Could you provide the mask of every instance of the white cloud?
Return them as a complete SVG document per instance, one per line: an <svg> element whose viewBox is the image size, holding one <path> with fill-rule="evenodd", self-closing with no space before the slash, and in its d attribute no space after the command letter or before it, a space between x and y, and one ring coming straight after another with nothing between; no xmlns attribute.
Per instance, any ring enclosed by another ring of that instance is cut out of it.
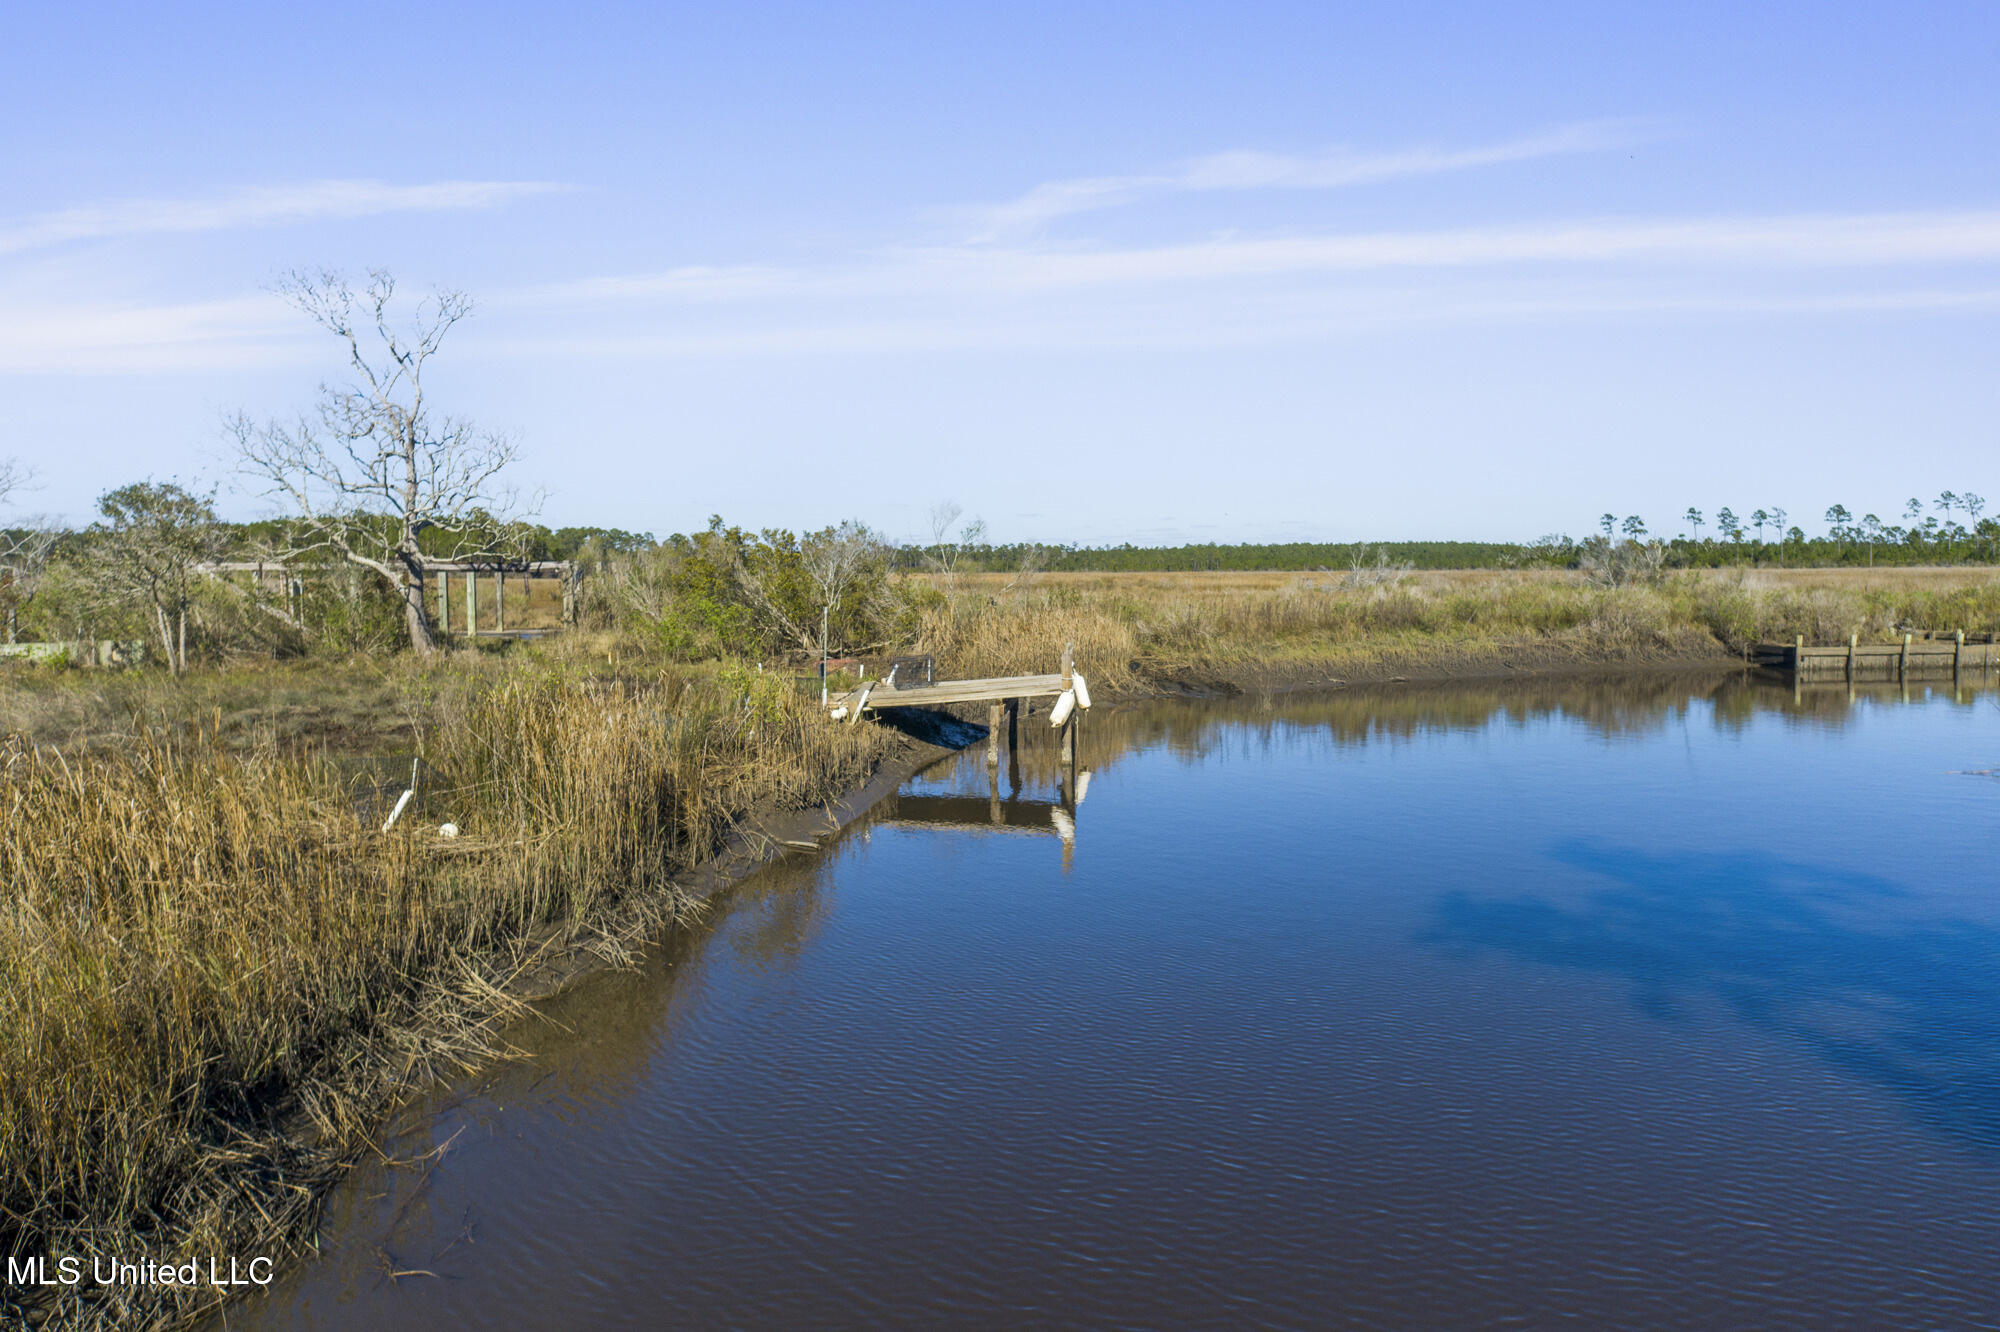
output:
<svg viewBox="0 0 2000 1332"><path fill-rule="evenodd" d="M64 210L0 224L0 254L16 253L83 240L147 234L204 232L284 225L320 220L342 220L396 212L428 212L488 208L523 198L565 190L567 186L546 182L453 181L401 186L371 180L323 180L276 186L251 187L203 198L126 200Z"/></svg>
<svg viewBox="0 0 2000 1332"><path fill-rule="evenodd" d="M2000 210L1948 212L1591 221L1499 227L1218 239L1152 247L959 246L889 251L867 260L816 267L704 267L595 278L495 296L494 304L711 306L1019 295L1123 286L1131 288L1415 271L1590 268L1622 272L1663 265L1749 267L1765 272L2000 262Z"/></svg>
<svg viewBox="0 0 2000 1332"><path fill-rule="evenodd" d="M1196 158L1162 173L1070 179L1043 183L1013 200L997 205L961 210L959 215L972 226L974 241L992 241L1034 233L1058 217L1128 204L1161 194L1262 189L1334 189L1392 179L1437 174L1548 157L1620 148L1658 136L1644 121L1586 122L1492 144L1461 148L1427 146L1391 152L1366 152L1340 147L1305 156L1238 150Z"/></svg>

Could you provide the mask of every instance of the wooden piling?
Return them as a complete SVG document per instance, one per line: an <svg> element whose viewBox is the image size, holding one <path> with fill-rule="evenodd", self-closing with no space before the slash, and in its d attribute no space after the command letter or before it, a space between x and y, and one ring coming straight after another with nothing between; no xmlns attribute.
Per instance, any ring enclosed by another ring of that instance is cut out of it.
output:
<svg viewBox="0 0 2000 1332"><path fill-rule="evenodd" d="M496 571L494 575L495 583L495 606L496 632L504 632L505 628L504 608L505 580L504 572Z"/></svg>
<svg viewBox="0 0 2000 1332"><path fill-rule="evenodd" d="M449 571L441 570L437 572L438 584L437 598L438 606L438 627L440 634L449 635L450 629Z"/></svg>
<svg viewBox="0 0 2000 1332"><path fill-rule="evenodd" d="M478 630L477 617L477 574L468 570L465 577L465 631L468 638L476 635Z"/></svg>
<svg viewBox="0 0 2000 1332"><path fill-rule="evenodd" d="M1858 648L1858 632L1850 633L1850 641L1846 658L1846 679L1851 683L1854 677L1855 661Z"/></svg>
<svg viewBox="0 0 2000 1332"><path fill-rule="evenodd" d="M1001 701L996 700L988 704L988 722L989 732L986 753L986 763L989 769L997 773L999 762L999 742L1004 706Z"/></svg>
<svg viewBox="0 0 2000 1332"><path fill-rule="evenodd" d="M1898 661L1898 681L1906 680L1912 635L1906 632L1903 636L1901 650Z"/></svg>
<svg viewBox="0 0 2000 1332"><path fill-rule="evenodd" d="M1953 658L1953 674L1955 682L1961 671L1965 642L1964 629L1955 631Z"/></svg>

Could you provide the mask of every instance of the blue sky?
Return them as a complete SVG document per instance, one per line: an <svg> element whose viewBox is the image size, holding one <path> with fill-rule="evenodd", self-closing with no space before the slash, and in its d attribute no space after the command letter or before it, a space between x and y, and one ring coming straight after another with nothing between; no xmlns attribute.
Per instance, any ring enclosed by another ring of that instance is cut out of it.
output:
<svg viewBox="0 0 2000 1332"><path fill-rule="evenodd" d="M288 267L391 268L406 291L461 287L480 303L432 368L432 399L520 440L519 481L548 488L544 520L665 531L697 528L712 511L750 525L814 526L856 515L896 537L920 536L933 501L955 498L998 539L1132 541L1531 537L1634 511L1669 532L1685 507L1891 510L1945 488L2000 494L2000 6L1960 5L1064 5L21 7L0 50L0 447L40 473L26 505L83 518L99 491L145 475L230 481L220 416L294 412L338 366L332 344L268 291ZM231 513L263 512L255 494L224 492Z"/></svg>

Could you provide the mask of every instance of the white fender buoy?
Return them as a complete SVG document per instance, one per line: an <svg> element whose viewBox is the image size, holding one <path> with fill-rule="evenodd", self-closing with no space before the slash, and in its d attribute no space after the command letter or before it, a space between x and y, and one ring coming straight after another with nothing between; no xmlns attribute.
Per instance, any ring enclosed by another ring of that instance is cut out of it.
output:
<svg viewBox="0 0 2000 1332"><path fill-rule="evenodd" d="M1090 696L1084 676L1079 672L1072 672L1073 687L1076 697L1076 706L1088 710L1091 706Z"/></svg>
<svg viewBox="0 0 2000 1332"><path fill-rule="evenodd" d="M1070 716L1076 706L1077 698L1074 690L1066 690L1057 699L1050 713L1050 723L1052 728L1059 728Z"/></svg>
<svg viewBox="0 0 2000 1332"><path fill-rule="evenodd" d="M460 831L456 824L447 822L438 828L439 836L446 838L456 838Z"/></svg>

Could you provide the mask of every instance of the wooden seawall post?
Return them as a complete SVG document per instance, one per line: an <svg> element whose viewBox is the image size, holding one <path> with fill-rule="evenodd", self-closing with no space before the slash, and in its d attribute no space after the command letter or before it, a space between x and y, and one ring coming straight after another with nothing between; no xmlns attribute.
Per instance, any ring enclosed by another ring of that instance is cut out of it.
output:
<svg viewBox="0 0 2000 1332"><path fill-rule="evenodd" d="M1898 661L1898 681L1906 680L1907 675L1912 635L1907 632L1903 635L1901 650Z"/></svg>
<svg viewBox="0 0 2000 1332"><path fill-rule="evenodd" d="M1846 660L1846 679L1851 684L1854 678L1855 662L1858 646L1858 631L1850 634L1850 640Z"/></svg>
<svg viewBox="0 0 2000 1332"><path fill-rule="evenodd" d="M1064 764L1073 766L1075 757L1075 732L1078 722L1078 713L1074 708L1062 725L1060 757ZM1066 642L1061 661L1062 689L1066 692L1074 689L1073 645Z"/></svg>
<svg viewBox="0 0 2000 1332"><path fill-rule="evenodd" d="M988 726L989 732L986 753L986 764L989 769L996 773L999 765L999 745L1004 706L1003 702L997 700L989 703L988 710Z"/></svg>
<svg viewBox="0 0 2000 1332"><path fill-rule="evenodd" d="M448 635L450 630L449 571L441 570L437 572L438 584L437 594L438 610L438 629L441 634Z"/></svg>

